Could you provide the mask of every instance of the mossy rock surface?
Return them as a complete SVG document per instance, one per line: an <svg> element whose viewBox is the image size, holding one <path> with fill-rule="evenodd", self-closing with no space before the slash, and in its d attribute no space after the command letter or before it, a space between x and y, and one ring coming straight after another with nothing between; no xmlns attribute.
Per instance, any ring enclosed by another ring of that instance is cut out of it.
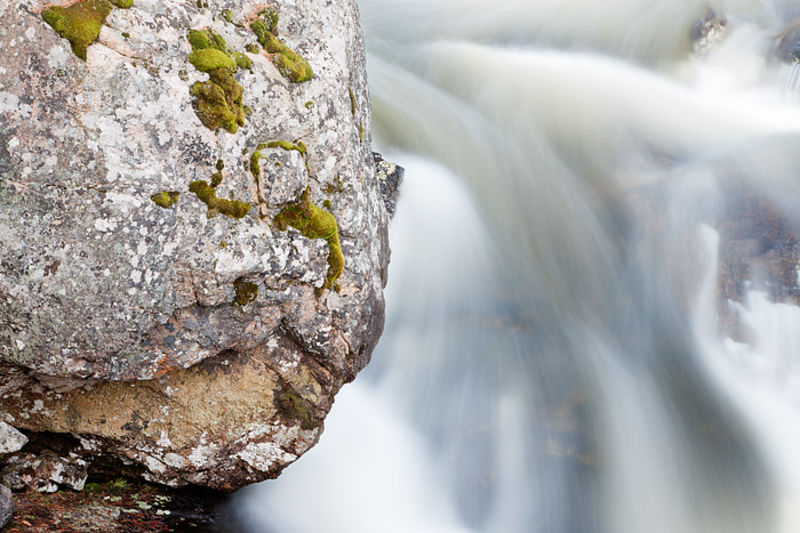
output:
<svg viewBox="0 0 800 533"><path fill-rule="evenodd" d="M329 249L328 258L328 269L325 280L324 289L340 290L337 280L343 272L345 261L339 239L338 226L335 216L330 212L319 208L310 201L308 188L298 202L287 206L274 218L275 225L278 230L284 230L289 226L299 230L302 235L310 239L324 239L328 244Z"/></svg>
<svg viewBox="0 0 800 533"><path fill-rule="evenodd" d="M291 82L299 83L311 80L314 75L313 69L307 60L293 50L276 36L278 20L278 16L274 10L264 10L258 19L251 22L250 27L258 41L271 56L271 60L280 73Z"/></svg>
<svg viewBox="0 0 800 533"><path fill-rule="evenodd" d="M95 42L106 19L116 5L108 0L83 0L67 6L50 6L42 12L42 18L62 37L69 41L73 52L80 58L86 60L87 47ZM116 0L117 7L130 7L132 1Z"/></svg>
<svg viewBox="0 0 800 533"><path fill-rule="evenodd" d="M195 82L190 89L196 114L204 126L214 131L222 128L232 134L237 132L239 127L244 125L246 114L242 101L243 89L234 75L239 68L252 69L252 61L246 55L229 49L224 38L218 33L209 29L192 29L187 34L187 39L192 47L192 51L188 57L189 63L199 71L209 74L210 80L203 82Z"/></svg>
<svg viewBox="0 0 800 533"><path fill-rule="evenodd" d="M5 72L0 129L0 294L14 296L0 299L0 380L8 392L0 399L0 419L31 436L30 450L39 451L53 434L69 445L69 434L81 437L72 452L94 467L112 460L114 468L172 486L194 484L227 491L276 476L317 442L334 394L366 365L381 332L383 320L382 276L388 262L387 223L369 144L358 143L347 89L358 97L357 122L369 124L364 50L354 1L299 0L278 5L280 18L265 29L300 52L317 71L312 82L294 84L276 72L272 56L259 43L255 54L244 50L257 39L249 26L253 3L237 0L197 8L194 2L128 2L86 0L67 5L5 10L0 42ZM87 50L85 62L72 54ZM232 22L219 15L229 8ZM78 31L76 22L91 21Z"/></svg>

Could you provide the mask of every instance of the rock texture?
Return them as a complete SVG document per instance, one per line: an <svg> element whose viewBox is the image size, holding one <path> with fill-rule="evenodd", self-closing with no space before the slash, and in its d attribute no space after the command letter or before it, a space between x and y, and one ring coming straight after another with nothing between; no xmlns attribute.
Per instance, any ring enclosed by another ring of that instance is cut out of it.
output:
<svg viewBox="0 0 800 533"><path fill-rule="evenodd" d="M83 61L41 16L44 0L0 2L0 74L0 420L26 432L33 441L39 432L75 435L80 444L69 451L89 463L99 456L139 470L146 479L172 485L197 484L228 491L275 475L316 443L336 391L366 365L383 328L383 282L388 261L387 220L371 153L363 44L354 0L284 0L269 5L279 17L273 33L313 67L314 78L299 84L288 80L248 26L265 5L245 0L215 2L138 0L128 9L113 8ZM328 283L331 241L292 227L278 228L272 221L282 210L299 202L305 190L312 205L335 216L345 266L335 284ZM186 37L191 28L220 36L239 68L220 75L206 62L187 60L193 49ZM228 103L236 101L234 79L241 87L242 125L209 130L210 80L224 84Z"/></svg>
<svg viewBox="0 0 800 533"><path fill-rule="evenodd" d="M21 449L28 442L28 438L13 427L3 422L0 422L0 455L15 452Z"/></svg>
<svg viewBox="0 0 800 533"><path fill-rule="evenodd" d="M763 291L771 301L800 305L800 228L785 218L770 199L745 185L733 183L717 227L720 236L718 290L721 325L725 333L736 339L748 341L750 333L744 328L736 304L745 304L748 291L755 290Z"/></svg>
<svg viewBox="0 0 800 533"><path fill-rule="evenodd" d="M404 174L404 169L397 165L388 161L384 160L382 155L378 153L373 154L376 167L376 173L380 187L381 194L389 216L393 217L395 213L400 187L402 183Z"/></svg>
<svg viewBox="0 0 800 533"><path fill-rule="evenodd" d="M704 16L696 22L691 31L691 38L693 45L693 50L695 54L702 55L707 53L724 39L727 33L727 19L723 14L710 6Z"/></svg>
<svg viewBox="0 0 800 533"><path fill-rule="evenodd" d="M800 23L794 22L783 31L778 37L774 46L773 55L781 61L789 63L795 63L800 62Z"/></svg>
<svg viewBox="0 0 800 533"><path fill-rule="evenodd" d="M24 454L14 455L8 458L0 476L2 483L14 490L22 490L26 488L31 488L40 492L55 492L61 488L69 488L75 490L83 489L87 477L88 463L73 453L67 457L62 457L50 451L46 451L38 456L31 454Z"/></svg>
<svg viewBox="0 0 800 533"><path fill-rule="evenodd" d="M14 504L11 491L7 486L0 485L0 529L4 527L10 520L14 512Z"/></svg>

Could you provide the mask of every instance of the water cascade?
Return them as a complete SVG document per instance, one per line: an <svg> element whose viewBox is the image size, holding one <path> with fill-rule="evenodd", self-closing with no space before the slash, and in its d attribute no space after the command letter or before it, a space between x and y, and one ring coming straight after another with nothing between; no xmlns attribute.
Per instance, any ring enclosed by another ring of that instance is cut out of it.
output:
<svg viewBox="0 0 800 533"><path fill-rule="evenodd" d="M798 282L796 266L782 288L756 267L749 269L738 302L720 288L743 246L762 247L756 234L732 240L746 206L763 205L782 228L772 244L800 230L800 111L797 68L769 59L773 41L798 11L795 2L728 0L715 7L727 17L727 37L703 55L692 54L692 29L709 8L700 0L508 0L492 6L476 0L360 0L367 39L375 142L384 155L407 169L391 234L392 248L386 331L369 368L339 395L319 445L278 479L240 492L236 511L255 533L797 533L800 520L800 308L787 302Z"/></svg>

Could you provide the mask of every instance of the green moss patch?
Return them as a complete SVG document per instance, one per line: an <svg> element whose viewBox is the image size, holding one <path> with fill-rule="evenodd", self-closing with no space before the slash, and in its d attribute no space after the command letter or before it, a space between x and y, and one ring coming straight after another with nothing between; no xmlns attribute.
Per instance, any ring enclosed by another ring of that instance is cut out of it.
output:
<svg viewBox="0 0 800 533"><path fill-rule="evenodd" d="M198 199L205 203L208 208L207 217L212 218L218 214L222 214L229 217L240 219L247 215L251 207L251 203L230 199L219 198L216 193L216 187L223 181L222 171L224 167L222 159L216 161L216 172L212 174L210 184L204 180L200 180L192 181L189 186L189 191L195 194Z"/></svg>
<svg viewBox="0 0 800 533"><path fill-rule="evenodd" d="M133 5L133 0L83 0L68 6L50 6L42 12L42 18L63 38L67 39L70 43L72 50L80 59L85 60L88 46L95 42L106 19L115 7L128 8Z"/></svg>
<svg viewBox="0 0 800 533"><path fill-rule="evenodd" d="M197 198L207 205L208 209L208 217L210 218L219 214L239 219L247 215L251 207L250 203L234 200L229 200L222 198L218 198L216 194L216 189L204 180L197 180L190 183L189 190L197 196Z"/></svg>
<svg viewBox="0 0 800 533"><path fill-rule="evenodd" d="M290 226L300 231L301 235L311 239L324 239L328 243L329 251L327 260L328 266L324 288L339 291L340 287L337 281L343 270L345 262L338 236L338 224L333 214L318 207L309 200L309 188L305 189L299 202L287 205L274 219L275 228L279 231L284 231Z"/></svg>
<svg viewBox="0 0 800 533"><path fill-rule="evenodd" d="M189 88L193 99L193 106L198 117L205 126L214 131L221 128L235 134L245 121L245 107L242 103L243 89L234 76L239 68L252 68L252 61L244 54L229 50L224 39L218 34L209 29L203 30L192 29L188 32L187 39L193 48L187 59L196 69L209 75L209 81L195 83Z"/></svg>
<svg viewBox="0 0 800 533"><path fill-rule="evenodd" d="M248 282L240 278L234 282L235 299L235 303L241 306L245 306L257 298L259 290L257 284L250 282Z"/></svg>
<svg viewBox="0 0 800 533"><path fill-rule="evenodd" d="M308 170L308 164L306 159L307 153L306 145L301 141L297 141L294 143L283 140L279 140L259 144L251 156L249 163L249 169L256 180L260 174L260 160L263 156L262 151L267 148L280 148L289 151L293 150L298 152L303 156L306 168Z"/></svg>
<svg viewBox="0 0 800 533"><path fill-rule="evenodd" d="M259 12L258 17L249 24L259 43L270 55L272 63L285 78L292 82L299 83L307 81L313 78L313 69L307 61L277 37L278 13L273 9L266 9Z"/></svg>
<svg viewBox="0 0 800 533"><path fill-rule="evenodd" d="M265 143L260 143L257 147L251 156L249 162L249 169L254 178L256 179L256 183L258 184L258 178L261 172L260 167L260 160L262 156L262 150L267 147Z"/></svg>
<svg viewBox="0 0 800 533"><path fill-rule="evenodd" d="M358 105L356 97L352 89L352 88L349 89L349 94L351 105L351 112L354 117L356 116L358 109Z"/></svg>
<svg viewBox="0 0 800 533"><path fill-rule="evenodd" d="M273 141L266 143L266 147L271 148L281 148L288 151L293 150L297 151L304 156L307 154L307 149L305 144L301 141L296 141L296 143L292 143L284 140L280 140L276 141Z"/></svg>
<svg viewBox="0 0 800 533"><path fill-rule="evenodd" d="M201 49L193 50L188 57L189 62L199 71L207 73L219 69L227 69L234 72L237 68L237 63L230 55L213 48L205 48Z"/></svg>
<svg viewBox="0 0 800 533"><path fill-rule="evenodd" d="M318 428L321 424L321 419L317 416L314 404L294 391L286 384L282 390L274 396L274 404L278 411L286 417L299 422L302 429L307 430Z"/></svg>
<svg viewBox="0 0 800 533"><path fill-rule="evenodd" d="M180 193L173 191L163 191L158 193L151 195L151 200L157 205L161 207L166 209L171 208L175 205L179 198Z"/></svg>

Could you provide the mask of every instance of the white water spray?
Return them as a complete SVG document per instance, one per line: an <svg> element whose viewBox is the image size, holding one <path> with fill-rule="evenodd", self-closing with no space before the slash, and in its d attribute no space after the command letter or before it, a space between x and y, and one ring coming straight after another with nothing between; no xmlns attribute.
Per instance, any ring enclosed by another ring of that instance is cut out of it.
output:
<svg viewBox="0 0 800 533"><path fill-rule="evenodd" d="M494 7L471 0L362 0L362 11L372 54L369 61L375 134L408 173L391 231L393 249L386 332L369 369L340 394L319 446L276 481L243 492L239 502L254 531L310 532L575 533L796 533L800 528L800 463L795 458L800 436L800 369L797 307L772 303L753 291L737 312L753 333L748 345L721 338L715 314L716 240L710 226L723 212L734 183L748 187L771 200L787 221L800 225L794 211L800 200L800 107L792 92L797 74L768 60L769 42L794 11L790 2L728 1L719 3L729 20L729 38L702 58L689 56L691 27L708 6L700 0L510 1Z"/></svg>

